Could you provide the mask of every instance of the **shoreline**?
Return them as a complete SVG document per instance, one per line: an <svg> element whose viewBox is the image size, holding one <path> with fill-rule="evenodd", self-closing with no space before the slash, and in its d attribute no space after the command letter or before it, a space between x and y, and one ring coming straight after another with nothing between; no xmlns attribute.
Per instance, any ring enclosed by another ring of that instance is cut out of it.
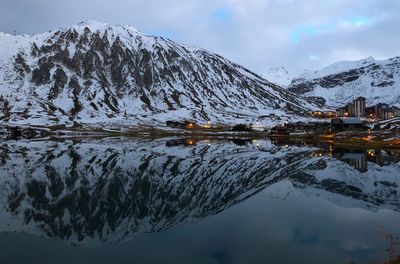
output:
<svg viewBox="0 0 400 264"><path fill-rule="evenodd" d="M9 140L43 140L47 139L51 140L101 138L121 137L128 138L145 138L149 139L170 138L187 138L197 140L211 140L234 139L259 140L267 139L278 142L285 142L289 144L304 143L316 144L321 143L330 144L339 147L345 147L363 149L400 149L400 134L396 131L382 131L376 132L354 131L349 131L333 134L315 134L293 135L273 135L268 132L255 130L249 131L232 131L220 128L200 129L170 129L166 130L161 128L138 128L127 130L83 129L67 129L59 130L48 127L31 127L23 128L30 132L31 137L22 135L18 137L8 137L0 138L0 141Z"/></svg>

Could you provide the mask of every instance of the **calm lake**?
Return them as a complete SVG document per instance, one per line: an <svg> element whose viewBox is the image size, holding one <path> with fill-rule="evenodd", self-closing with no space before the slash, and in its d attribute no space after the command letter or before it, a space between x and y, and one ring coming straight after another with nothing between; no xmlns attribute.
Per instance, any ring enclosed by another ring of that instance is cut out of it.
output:
<svg viewBox="0 0 400 264"><path fill-rule="evenodd" d="M310 145L303 142L274 142L267 140L222 139L218 140L179 138L155 139L106 138L102 139L76 139L0 142L0 263L117 263L325 263L370 263L375 260L382 264L387 258L388 240L381 234L384 230L394 236L400 236L400 153L380 150L339 149L328 145Z"/></svg>

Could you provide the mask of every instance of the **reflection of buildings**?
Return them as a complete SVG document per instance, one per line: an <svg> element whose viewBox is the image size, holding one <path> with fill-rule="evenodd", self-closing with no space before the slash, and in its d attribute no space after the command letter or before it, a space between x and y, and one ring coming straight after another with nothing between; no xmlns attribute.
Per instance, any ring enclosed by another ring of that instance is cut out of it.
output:
<svg viewBox="0 0 400 264"><path fill-rule="evenodd" d="M396 163L400 161L400 154L398 153L393 152L389 153L383 150L368 150L367 152L368 162L372 162L377 164L380 166L387 166L391 164Z"/></svg>
<svg viewBox="0 0 400 264"><path fill-rule="evenodd" d="M319 149L312 152L311 155L313 157L332 157L332 148L327 148L329 149Z"/></svg>
<svg viewBox="0 0 400 264"><path fill-rule="evenodd" d="M367 172L368 168L367 162L372 162L381 166L388 166L392 164L398 163L400 160L400 153L392 152L388 153L387 151L381 150L362 150L350 149L334 148L330 153L326 151L322 150L313 152L312 156L317 157L327 156L331 156L345 162L353 167L357 170L361 172Z"/></svg>
<svg viewBox="0 0 400 264"><path fill-rule="evenodd" d="M311 140L306 140L305 138L301 138L283 137L274 137L270 139L272 144L273 144L277 146L281 146L285 147L292 146L299 146L312 145L316 145L314 144L316 143ZM320 142L319 147L326 147L327 144L325 143L321 143Z"/></svg>
<svg viewBox="0 0 400 264"><path fill-rule="evenodd" d="M166 141L166 146L170 147L182 145L187 146L193 145L197 143L194 139L190 139L180 138L178 139L173 139Z"/></svg>
<svg viewBox="0 0 400 264"><path fill-rule="evenodd" d="M346 149L342 149L338 148L333 150L333 157L334 157L345 162L356 169L357 170L361 172L365 172L368 170L367 167L367 155L365 151L363 150L358 150L352 149L354 150Z"/></svg>

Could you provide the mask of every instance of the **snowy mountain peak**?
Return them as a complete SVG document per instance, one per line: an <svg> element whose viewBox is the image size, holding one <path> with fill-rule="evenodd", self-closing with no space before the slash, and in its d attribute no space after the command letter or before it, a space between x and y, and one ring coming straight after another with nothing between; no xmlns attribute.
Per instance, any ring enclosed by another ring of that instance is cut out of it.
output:
<svg viewBox="0 0 400 264"><path fill-rule="evenodd" d="M298 70L290 71L286 69L286 68L282 66L277 66L279 67L272 67L267 70L262 76L273 83L278 85L284 88L288 88L291 82L295 77L300 76L308 72L308 70Z"/></svg>
<svg viewBox="0 0 400 264"><path fill-rule="evenodd" d="M288 71L285 67L281 66L277 67L272 67L267 70L262 76L273 83L285 88L286 87L289 85L293 77Z"/></svg>
<svg viewBox="0 0 400 264"><path fill-rule="evenodd" d="M79 22L77 26L82 27L87 27L92 30L97 30L102 29L106 27L111 26L109 24L95 20L89 20L85 21Z"/></svg>
<svg viewBox="0 0 400 264"><path fill-rule="evenodd" d="M94 20L89 20L87 21L82 22L72 27L75 29L79 32L83 32L86 28L93 32L93 33L100 32L104 33L107 30L113 31L114 33L119 34L125 34L126 32L135 33L135 34L140 33L135 27L128 25L115 25L102 22Z"/></svg>

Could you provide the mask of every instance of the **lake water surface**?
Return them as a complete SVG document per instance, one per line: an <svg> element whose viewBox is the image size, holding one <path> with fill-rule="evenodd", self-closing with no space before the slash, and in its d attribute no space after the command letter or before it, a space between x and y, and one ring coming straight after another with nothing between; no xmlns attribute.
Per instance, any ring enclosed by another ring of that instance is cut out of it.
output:
<svg viewBox="0 0 400 264"><path fill-rule="evenodd" d="M102 139L78 139L1 142L0 150L0 263L223 263L351 263L371 263L374 259L383 263L387 256L388 242L381 233L381 229L395 236L400 236L400 153L391 151L340 149L327 145L308 145L301 142L272 142L268 140L199 140L188 138L148 139L106 138Z"/></svg>

